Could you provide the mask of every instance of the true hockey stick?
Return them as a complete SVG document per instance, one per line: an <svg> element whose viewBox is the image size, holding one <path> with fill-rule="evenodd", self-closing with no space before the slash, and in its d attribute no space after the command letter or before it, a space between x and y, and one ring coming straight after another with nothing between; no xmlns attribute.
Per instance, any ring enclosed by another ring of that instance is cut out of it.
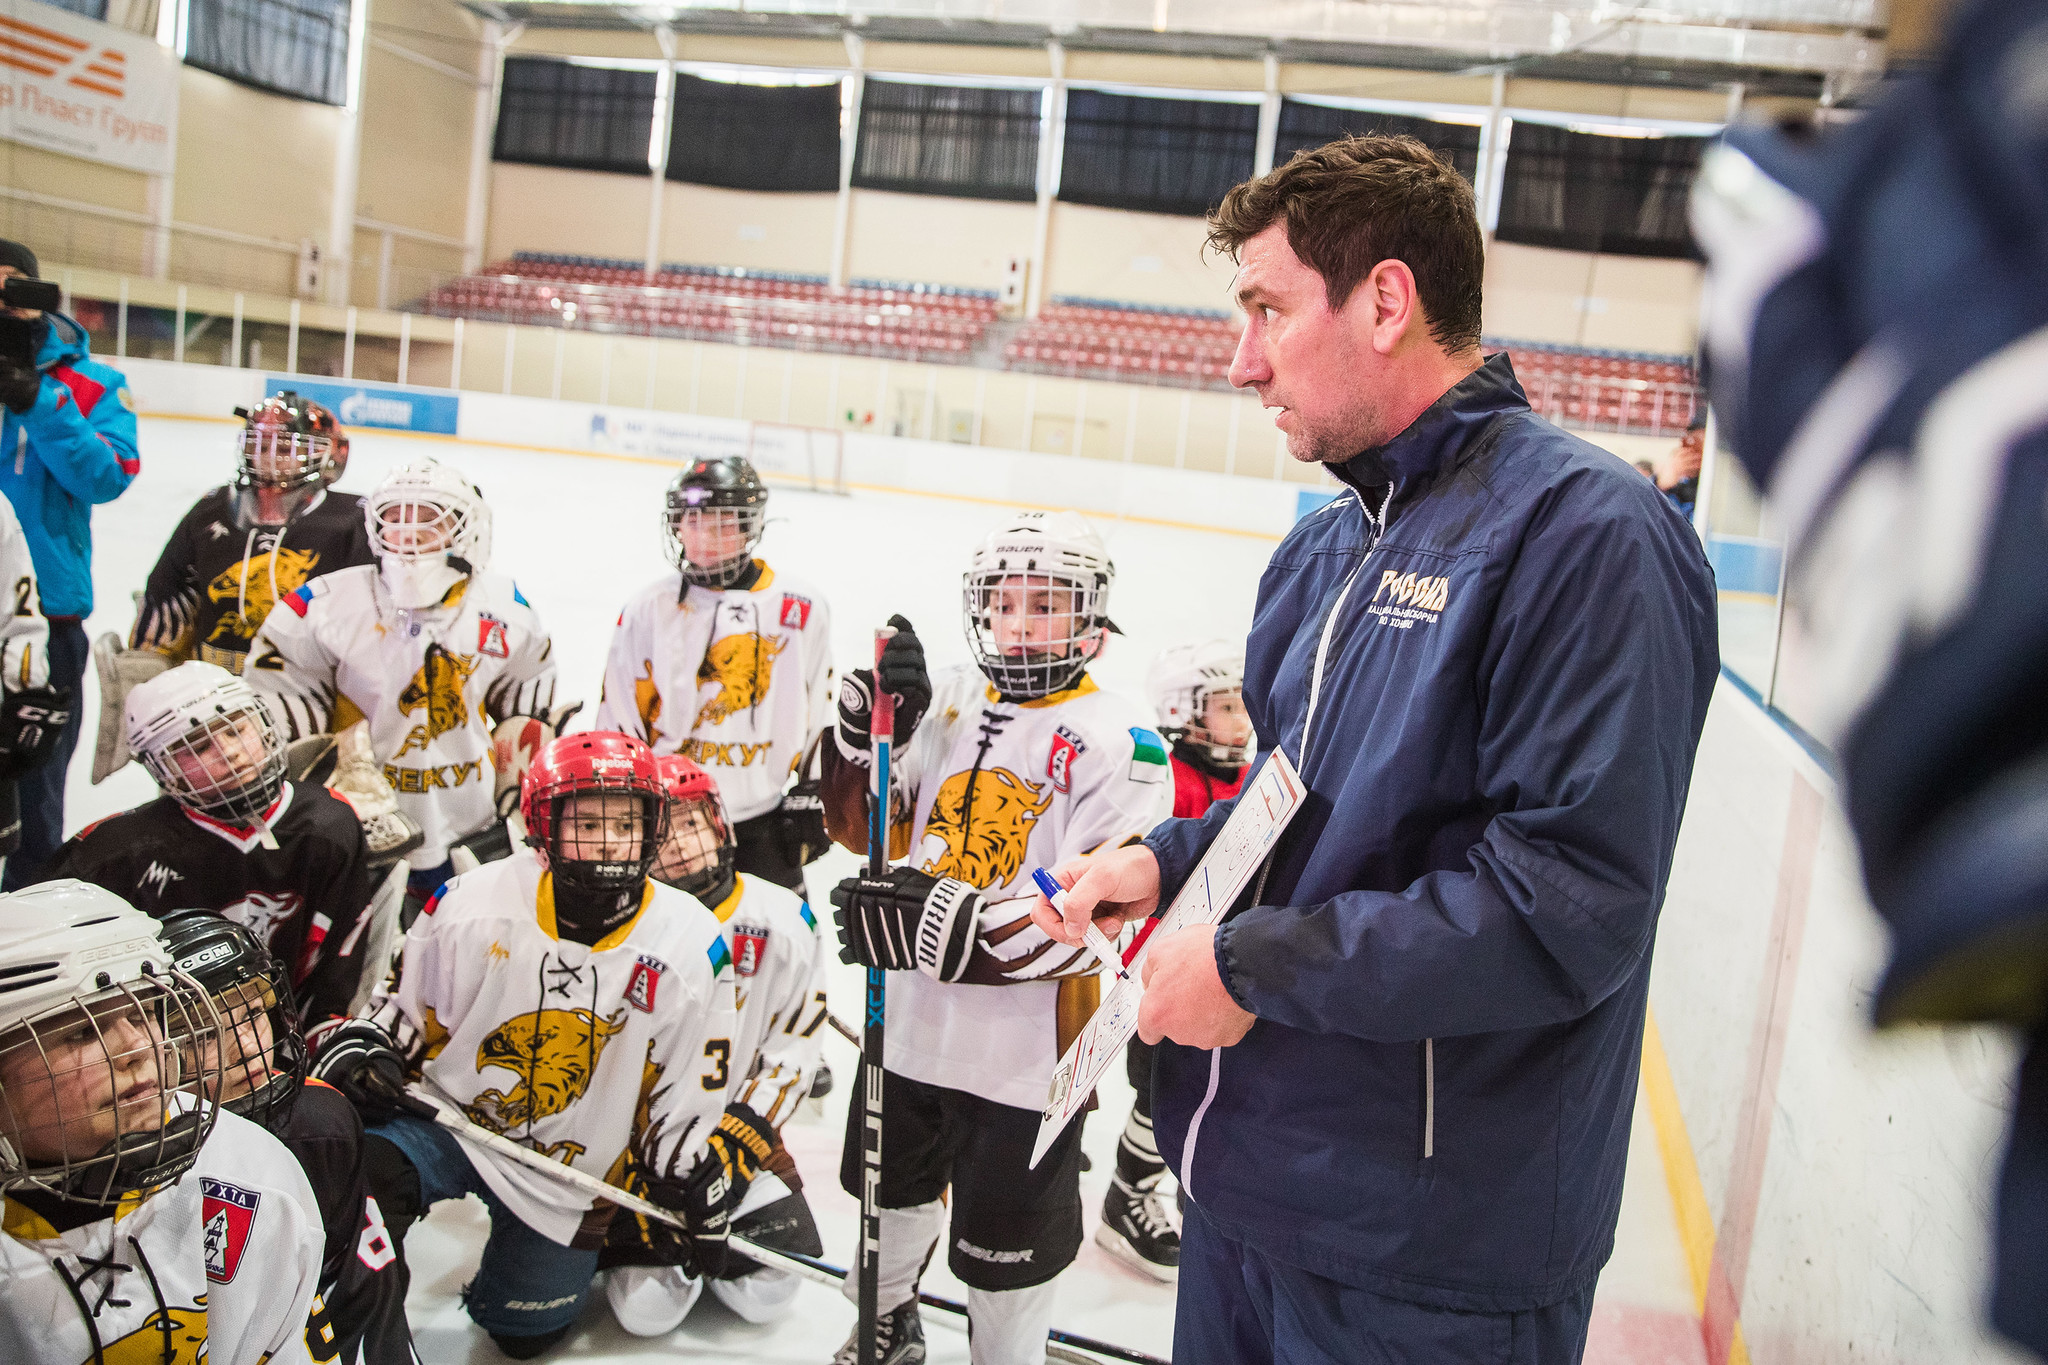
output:
<svg viewBox="0 0 2048 1365"><path fill-rule="evenodd" d="M409 1095L397 1102L404 1111L450 1131L460 1139L499 1154L516 1163L583 1192L687 1233L690 1229L677 1214L639 1196L472 1123L457 1112L445 1110ZM829 1263L797 1253L767 1247L736 1234L729 1240L749 1258L809 1281L839 1290L847 1273ZM1048 1335L1049 1341L1137 1365L1171 1365L1157 1357L1054 1328ZM919 1303L966 1318L965 1304L921 1291Z"/></svg>
<svg viewBox="0 0 2048 1365"><path fill-rule="evenodd" d="M869 967L866 973L860 1097L862 1108L862 1173L857 1278L857 1358L859 1365L878 1365L880 1355L878 1337L881 1209L879 1203L882 1145L886 978L881 968ZM868 875L879 880L888 873L890 771L894 728L894 697L881 682L883 652L897 630L887 626L875 630L871 689L871 776Z"/></svg>

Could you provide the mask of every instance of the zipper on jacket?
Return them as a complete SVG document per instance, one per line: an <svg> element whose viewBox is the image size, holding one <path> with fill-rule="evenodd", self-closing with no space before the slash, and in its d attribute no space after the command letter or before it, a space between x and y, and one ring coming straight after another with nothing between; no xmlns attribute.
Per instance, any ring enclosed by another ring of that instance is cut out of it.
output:
<svg viewBox="0 0 2048 1365"><path fill-rule="evenodd" d="M1371 527L1371 533L1363 555L1347 577L1337 599L1325 619L1314 660L1308 701L1300 747L1299 766L1305 770L1307 764L1309 738L1319 700L1320 687L1329 647L1343 605L1383 534L1387 510L1390 505L1393 488L1390 483L1377 518L1365 507L1362 492L1354 489L1354 496Z"/></svg>
<svg viewBox="0 0 2048 1365"><path fill-rule="evenodd" d="M1433 1038L1424 1038L1422 1049L1422 1136L1421 1153L1424 1160L1433 1159L1435 1104Z"/></svg>

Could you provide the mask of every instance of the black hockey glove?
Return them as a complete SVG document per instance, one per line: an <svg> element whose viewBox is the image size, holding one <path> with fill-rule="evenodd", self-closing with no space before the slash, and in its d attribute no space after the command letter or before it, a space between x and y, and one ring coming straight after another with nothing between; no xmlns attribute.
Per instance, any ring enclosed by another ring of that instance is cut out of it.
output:
<svg viewBox="0 0 2048 1365"><path fill-rule="evenodd" d="M899 748L909 740L930 705L933 694L922 645L908 619L896 614L887 622L898 632L884 647L879 666L882 687L895 698L893 742ZM839 689L836 741L843 758L866 767L870 761L874 669L855 669L844 675Z"/></svg>
<svg viewBox="0 0 2048 1365"><path fill-rule="evenodd" d="M840 960L888 970L916 970L943 982L957 982L965 975L971 956L984 899L972 886L953 878L939 879L908 867L898 867L879 880L864 875L845 879L830 894L842 947Z"/></svg>
<svg viewBox="0 0 2048 1365"><path fill-rule="evenodd" d="M406 1061L382 1026L368 1019L353 1019L334 1031L308 1071L310 1076L339 1089L368 1124L392 1117L406 1108Z"/></svg>
<svg viewBox="0 0 2048 1365"><path fill-rule="evenodd" d="M716 1152L708 1150L680 1180L667 1179L648 1182L647 1198L679 1217L687 1224L687 1263L680 1267L693 1277L721 1278L726 1265L730 1228L731 1190L722 1160Z"/></svg>
<svg viewBox="0 0 2048 1365"><path fill-rule="evenodd" d="M753 1180L757 1177L775 1147L775 1134L764 1118L743 1103L735 1103L728 1106L718 1126L707 1139L707 1149L722 1165L729 1189L728 1209L737 1210Z"/></svg>
<svg viewBox="0 0 2048 1365"><path fill-rule="evenodd" d="M68 688L44 687L7 692L0 700L0 778L15 778L41 766L50 759L72 712L72 694Z"/></svg>
<svg viewBox="0 0 2048 1365"><path fill-rule="evenodd" d="M43 376L33 365L23 365L12 357L0 356L0 404L17 413L27 413L39 399Z"/></svg>
<svg viewBox="0 0 2048 1365"><path fill-rule="evenodd" d="M805 866L821 857L831 846L820 783L813 781L798 784L784 795L776 812L776 824L783 854L792 865Z"/></svg>

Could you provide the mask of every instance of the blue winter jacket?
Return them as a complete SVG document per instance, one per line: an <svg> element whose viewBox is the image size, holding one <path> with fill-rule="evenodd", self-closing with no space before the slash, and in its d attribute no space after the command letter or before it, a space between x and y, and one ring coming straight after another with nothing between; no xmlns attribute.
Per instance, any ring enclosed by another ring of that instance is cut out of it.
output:
<svg viewBox="0 0 2048 1365"><path fill-rule="evenodd" d="M1454 1310L1510 1312L1548 1305L1591 1285L1612 1249L1636 1088L1653 938L1695 753L1718 668L1715 592L1698 539L1652 484L1626 463L1532 415L1504 354L1495 356L1387 444L1332 470L1352 490L1294 527L1265 570L1247 648L1244 696L1263 749L1277 744L1299 767L1309 791L1255 898L1217 933L1216 955L1226 988L1259 1019L1240 1044L1211 1053L1165 1044L1158 1053L1154 1114L1160 1148L1203 1211L1225 1231L1283 1262L1383 1295ZM1170 820L1149 836L1170 898L1235 805L1224 801L1199 820ZM1388 486L1387 531L1372 543Z"/></svg>
<svg viewBox="0 0 2048 1365"><path fill-rule="evenodd" d="M45 377L36 403L26 414L0 407L0 486L26 533L45 613L52 617L89 615L92 606L90 506L118 498L140 470L135 411L124 374L91 359L87 334L78 323L58 313L44 314L50 324L36 360Z"/></svg>

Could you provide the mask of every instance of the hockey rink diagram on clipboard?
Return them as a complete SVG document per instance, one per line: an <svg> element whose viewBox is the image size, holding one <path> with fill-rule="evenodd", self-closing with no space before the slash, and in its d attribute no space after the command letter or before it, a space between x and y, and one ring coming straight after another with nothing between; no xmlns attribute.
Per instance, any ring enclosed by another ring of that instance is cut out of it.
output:
<svg viewBox="0 0 2048 1365"><path fill-rule="evenodd" d="M1276 749L1241 797L1217 837L1169 907L1160 932L1220 921L1303 803L1305 792L1297 772L1284 753ZM1143 949L1128 965L1129 974L1114 984L1055 1069L1030 1162L1034 1169L1069 1122L1083 1109L1101 1076L1120 1057L1136 1026L1143 990L1139 969L1146 953Z"/></svg>

